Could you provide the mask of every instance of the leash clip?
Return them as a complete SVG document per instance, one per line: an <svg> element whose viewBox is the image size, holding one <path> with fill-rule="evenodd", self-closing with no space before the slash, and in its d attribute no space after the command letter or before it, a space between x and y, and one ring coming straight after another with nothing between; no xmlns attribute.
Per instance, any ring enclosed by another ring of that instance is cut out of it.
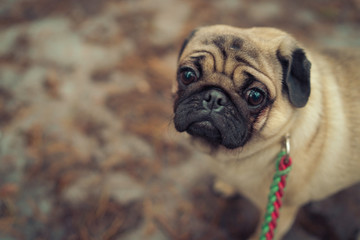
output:
<svg viewBox="0 0 360 240"><path fill-rule="evenodd" d="M290 136L288 133L285 137L285 147L286 155L289 156L290 154Z"/></svg>
<svg viewBox="0 0 360 240"><path fill-rule="evenodd" d="M287 134L285 136L285 156L286 156L285 160L284 160L287 165L289 163L290 153L290 136L291 135Z"/></svg>

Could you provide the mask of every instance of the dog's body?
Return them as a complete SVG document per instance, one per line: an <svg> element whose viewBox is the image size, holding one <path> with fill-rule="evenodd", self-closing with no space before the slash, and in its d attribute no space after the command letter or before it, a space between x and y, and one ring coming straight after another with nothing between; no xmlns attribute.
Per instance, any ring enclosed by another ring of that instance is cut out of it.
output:
<svg viewBox="0 0 360 240"><path fill-rule="evenodd" d="M240 29L227 26L218 25L202 28L193 32L185 42L180 53L177 90L175 97L175 126L179 132L186 131L208 146L213 160L214 172L220 180L246 196L256 204L263 214L265 210L269 188L275 169L275 158L282 148L285 135L289 134L291 139L292 170L288 178L284 202L278 224L277 238L281 238L291 225L299 207L309 201L321 199L355 183L360 181L360 51L326 51L319 53L301 48L293 38L280 30L267 28Z"/></svg>

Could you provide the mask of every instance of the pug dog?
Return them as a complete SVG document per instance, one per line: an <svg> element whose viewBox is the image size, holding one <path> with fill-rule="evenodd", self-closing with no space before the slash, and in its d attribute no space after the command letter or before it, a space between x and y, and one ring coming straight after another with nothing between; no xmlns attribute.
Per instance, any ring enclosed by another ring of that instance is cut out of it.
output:
<svg viewBox="0 0 360 240"><path fill-rule="evenodd" d="M272 28L256 28L244 29L223 25L196 28L186 39L179 53L177 75L174 94L174 124L177 131L187 132L195 144L210 154L210 163L218 180L216 185L226 193L239 192L248 197L264 215L268 197L269 187L275 172L275 159L283 147L284 137L290 135L292 169L287 180L287 184L276 232L275 239L281 239L291 226L299 208L307 202L322 199L360 181L360 51L352 49L346 50L321 50L317 51L304 47L286 32ZM259 237L260 227L251 238Z"/></svg>

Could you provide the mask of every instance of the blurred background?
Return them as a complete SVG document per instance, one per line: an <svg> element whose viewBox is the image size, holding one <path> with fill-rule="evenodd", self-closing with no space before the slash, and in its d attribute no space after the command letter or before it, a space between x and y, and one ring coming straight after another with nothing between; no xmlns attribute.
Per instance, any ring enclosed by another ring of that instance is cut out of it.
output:
<svg viewBox="0 0 360 240"><path fill-rule="evenodd" d="M221 1L177 0L0 0L0 240L120 239L129 240L245 239L253 230L258 219L257 212L247 200L240 196L224 199L213 192L211 186L213 179L207 172L206 156L194 150L182 134L176 133L172 126L172 108L171 85L175 78L177 54L183 40L192 29L199 26L222 23L240 27L273 26L288 31L301 41L311 46L330 47L347 46L360 47L360 0L305 0L289 1L227 0ZM309 204L303 208L286 239L355 239L360 230L360 184L323 201Z"/></svg>

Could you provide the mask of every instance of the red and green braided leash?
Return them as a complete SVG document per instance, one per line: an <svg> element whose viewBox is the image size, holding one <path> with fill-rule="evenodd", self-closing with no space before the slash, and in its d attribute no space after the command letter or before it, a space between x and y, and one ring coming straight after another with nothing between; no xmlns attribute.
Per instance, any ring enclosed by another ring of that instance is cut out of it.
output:
<svg viewBox="0 0 360 240"><path fill-rule="evenodd" d="M273 181L270 187L270 193L269 193L267 209L264 220L261 233L260 240L270 240L274 237L277 224L277 220L279 217L279 211L282 205L282 200L284 193L284 189L286 185L286 180L289 173L291 169L291 159L289 155L289 139L287 138L286 146L286 150L282 150L279 154L276 161L276 171L273 178Z"/></svg>

